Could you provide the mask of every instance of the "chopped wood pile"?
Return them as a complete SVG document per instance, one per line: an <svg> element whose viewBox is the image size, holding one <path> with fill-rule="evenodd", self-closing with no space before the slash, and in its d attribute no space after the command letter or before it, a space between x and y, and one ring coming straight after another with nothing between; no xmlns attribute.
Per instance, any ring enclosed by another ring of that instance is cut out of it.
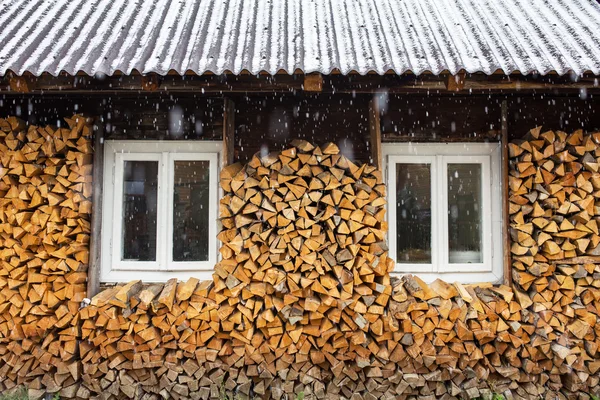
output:
<svg viewBox="0 0 600 400"><path fill-rule="evenodd" d="M600 375L600 355L598 351L600 328L597 324L600 307L600 172L600 132L585 135L581 129L570 134L560 131L544 131L539 127L530 131L523 139L509 144L509 156L511 161L509 181L509 208L512 244L512 275L515 286L515 295L527 313L523 313L523 321L533 326L527 334L524 349L516 354L521 357L523 371L529 374L541 374L540 381L553 391L562 388L565 392L592 391L598 396Z"/></svg>
<svg viewBox="0 0 600 400"><path fill-rule="evenodd" d="M76 115L66 119L67 128L27 126L23 121L13 117L0 120L0 382L0 391L25 383L33 390L42 389L54 392L77 382L80 365L78 358L79 312L80 303L85 298L89 252L92 175L91 120Z"/></svg>
<svg viewBox="0 0 600 400"><path fill-rule="evenodd" d="M394 263L386 256L385 189L381 172L368 165L354 165L332 143L317 148L304 141L294 141L290 149L263 157L255 156L246 166L232 165L222 170L221 183L225 195L220 202L222 255L212 281L189 280L148 286L136 281L110 288L93 298L90 306L81 309L70 325L79 340L78 352L70 353L64 347L74 337L63 328L52 328L41 349L52 354L55 374L19 373L19 359L38 361L38 354L25 338L4 341L1 369L4 388L12 387L19 378L30 385L32 396L58 391L63 398L238 398L294 398L302 392L305 398L391 399L412 397L422 399L489 398L494 391L518 399L573 399L600 391L600 361L597 319L600 305L600 258L595 258L598 241L596 198L600 195L600 134L545 132L535 128L524 140L510 144L510 216L514 286L448 284L440 280L427 284L413 275L391 280L389 275Z"/></svg>

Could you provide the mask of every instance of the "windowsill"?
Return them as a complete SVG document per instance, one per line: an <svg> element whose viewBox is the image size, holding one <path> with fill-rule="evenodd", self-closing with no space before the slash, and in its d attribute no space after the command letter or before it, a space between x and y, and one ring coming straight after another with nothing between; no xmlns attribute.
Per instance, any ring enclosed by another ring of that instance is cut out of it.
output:
<svg viewBox="0 0 600 400"><path fill-rule="evenodd" d="M100 282L108 284L128 282L134 280L141 280L145 283L163 283L173 278L176 278L181 281L185 281L192 277L202 280L212 280L213 270L193 271L129 271L113 271L101 276Z"/></svg>
<svg viewBox="0 0 600 400"><path fill-rule="evenodd" d="M459 282L462 284L471 284L484 283L499 284L503 283L503 277L497 275L492 272L464 273L449 272L445 273L441 272L418 272L412 273L408 272L392 271L390 276L400 278L404 275L413 275L418 277L427 283L431 283L437 279L440 279L448 283Z"/></svg>

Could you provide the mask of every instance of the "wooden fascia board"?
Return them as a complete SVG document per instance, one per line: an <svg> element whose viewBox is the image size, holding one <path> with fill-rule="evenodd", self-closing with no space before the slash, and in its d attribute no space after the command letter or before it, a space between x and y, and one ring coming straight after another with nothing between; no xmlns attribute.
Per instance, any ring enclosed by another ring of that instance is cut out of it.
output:
<svg viewBox="0 0 600 400"><path fill-rule="evenodd" d="M298 91L329 93L373 93L384 91L391 94L418 93L440 94L458 91L472 93L523 93L537 91L562 92L571 92L576 93L582 90L590 92L600 92L599 76L588 75L573 80L568 77L553 76L537 77L517 75L513 76L473 74L464 77L448 75L443 76L429 75L416 76L411 74L395 75L370 75L366 76L344 75L334 75L324 76L319 74L309 75L212 75L194 76L122 75L106 77L99 79L87 76L70 76L60 75L56 77L45 74L39 77L31 76L19 77L8 75L0 79L0 93L6 94L41 93L121 93L139 91L197 92L202 94L253 93L288 93Z"/></svg>

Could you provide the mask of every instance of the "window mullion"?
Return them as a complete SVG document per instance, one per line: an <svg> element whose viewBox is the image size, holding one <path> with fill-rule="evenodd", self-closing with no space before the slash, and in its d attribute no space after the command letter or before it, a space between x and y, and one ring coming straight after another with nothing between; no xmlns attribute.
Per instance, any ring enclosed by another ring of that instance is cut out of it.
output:
<svg viewBox="0 0 600 400"><path fill-rule="evenodd" d="M436 197L439 202L436 206L436 211L438 214L438 246L438 254L439 258L437 264L437 272L447 272L449 253L448 220L448 191L447 168L447 161L445 156L436 156L437 166L437 185L439 192Z"/></svg>
<svg viewBox="0 0 600 400"><path fill-rule="evenodd" d="M430 187L431 205L431 268L430 272L437 272L437 265L439 261L438 248L438 244L439 240L438 235L438 230L439 222L438 224L437 197L438 184L437 171L437 157L434 156L431 160L430 169L430 181L431 189Z"/></svg>
<svg viewBox="0 0 600 400"><path fill-rule="evenodd" d="M481 162L482 176L482 203L479 207L483 210L482 219L481 240L481 249L483 253L482 262L485 264L491 264L493 261L494 248L495 244L492 238L493 212L492 203L493 181L491 173L491 157L487 157ZM489 210L488 213L484 211Z"/></svg>
<svg viewBox="0 0 600 400"><path fill-rule="evenodd" d="M171 186L171 172L169 154L168 152L162 152L160 159L161 161L159 183L158 210L159 215L157 223L158 227L157 234L158 246L159 250L157 259L159 260L159 270L165 271L168 270L169 260L169 248L172 247L172 235L169 235L169 212L171 205L171 200L169 195L169 191Z"/></svg>
<svg viewBox="0 0 600 400"><path fill-rule="evenodd" d="M394 160L391 168L387 167L387 171L388 195L390 198L390 202L388 206L388 242L389 254L396 264L397 261L397 246L396 242L397 240L396 223L397 214L396 209L397 205L396 192L396 163ZM388 160L388 165L393 161Z"/></svg>

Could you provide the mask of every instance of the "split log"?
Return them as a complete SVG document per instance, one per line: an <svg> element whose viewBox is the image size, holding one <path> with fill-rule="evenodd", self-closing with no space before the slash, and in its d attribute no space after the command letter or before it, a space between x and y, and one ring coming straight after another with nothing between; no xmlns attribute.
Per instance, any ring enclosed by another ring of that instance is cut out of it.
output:
<svg viewBox="0 0 600 400"><path fill-rule="evenodd" d="M598 393L600 367L597 332L600 269L595 254L598 238L596 196L600 185L595 165L600 134L545 132L535 128L522 140L511 143L509 177L514 286L448 284L440 280L430 284L410 275L397 279L389 277L394 262L388 258L385 242L385 189L380 170L347 160L332 143L318 147L302 140L280 153L254 157L246 166L232 165L221 171L221 185L226 195L220 201L222 256L211 282L194 279L144 287L138 280L102 292L80 311L69 288L63 300L62 287L80 284L86 275L73 275L74 260L87 265L64 246L77 246L55 234L78 229L61 210L79 202L67 193L80 187L65 182L71 175L65 167L88 160L66 144L65 162L26 162L39 156L14 154L2 178L5 211L25 202L28 206L0 215L3 263L1 297L12 293L8 301L0 300L0 373L2 390L26 382L33 397L56 391L65 398L207 398L234 397L295 398L302 392L308 398L404 398L443 399L491 397L492 391L518 398L574 398L580 393ZM25 260L26 269L17 261L33 247L45 249L41 263ZM23 137L15 133L5 141L3 153L22 150ZM0 126L6 133L24 128L18 121L3 121ZM20 327L53 317L43 331ZM45 235L40 241L24 227L40 224ZM21 190L21 177L40 183L30 192ZM68 218L59 231L54 229L62 218ZM38 303L45 313L30 312ZM55 180L40 178L53 173Z"/></svg>
<svg viewBox="0 0 600 400"><path fill-rule="evenodd" d="M16 118L0 119L0 392L28 382L34 396L43 386L49 392L64 391L64 395L74 397L79 384L81 364L78 359L79 311L80 304L85 297L89 250L92 177L91 119L77 115L66 119L66 128L28 126Z"/></svg>

